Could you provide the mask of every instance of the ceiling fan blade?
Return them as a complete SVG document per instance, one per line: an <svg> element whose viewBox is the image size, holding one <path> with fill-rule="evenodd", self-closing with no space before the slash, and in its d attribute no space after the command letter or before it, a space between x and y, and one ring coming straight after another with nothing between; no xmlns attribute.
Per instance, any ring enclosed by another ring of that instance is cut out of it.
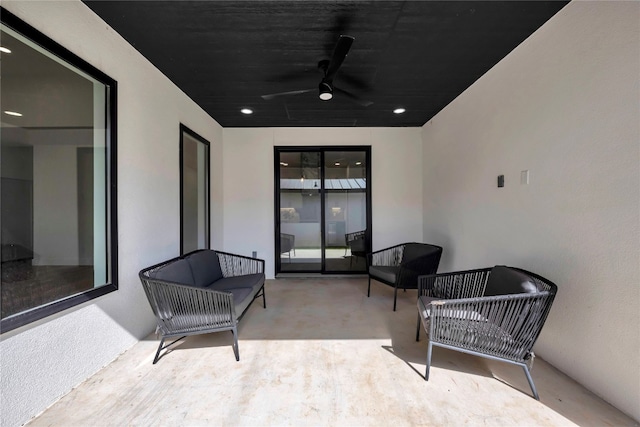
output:
<svg viewBox="0 0 640 427"><path fill-rule="evenodd" d="M331 56L335 47L336 42L335 39L335 35L345 34L349 34L351 29L354 13L353 11L346 11L342 13L335 15L334 20L331 26L327 28L326 32L328 37L324 45L324 49L327 57Z"/></svg>
<svg viewBox="0 0 640 427"><path fill-rule="evenodd" d="M297 95L306 93L314 91L317 91L317 87L312 89L306 89L290 91L264 95L260 96L265 100L271 100L278 97L284 96Z"/></svg>
<svg viewBox="0 0 640 427"><path fill-rule="evenodd" d="M349 86L360 91L368 91L372 90L372 86L365 81L357 77L351 75L343 71L342 71L340 75L340 82L345 83Z"/></svg>
<svg viewBox="0 0 640 427"><path fill-rule="evenodd" d="M336 87L334 86L333 88L334 92L340 93L341 94L347 97L358 104L364 107L367 107L373 104L373 102L368 100L365 100L352 93Z"/></svg>
<svg viewBox="0 0 640 427"><path fill-rule="evenodd" d="M353 43L355 38L351 36L345 35L341 35L336 44L334 50L333 55L328 66L325 76L325 81L331 83L335 75L341 66L349 51Z"/></svg>

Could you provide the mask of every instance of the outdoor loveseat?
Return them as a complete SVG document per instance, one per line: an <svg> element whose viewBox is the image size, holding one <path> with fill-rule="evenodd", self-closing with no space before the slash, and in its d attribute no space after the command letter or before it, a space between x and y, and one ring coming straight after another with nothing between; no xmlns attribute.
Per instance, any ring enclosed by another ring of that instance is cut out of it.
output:
<svg viewBox="0 0 640 427"><path fill-rule="evenodd" d="M139 275L147 297L157 321L157 330L162 336L153 364L159 360L161 351L187 336L222 331L231 331L234 338L233 349L237 360L239 360L238 338L237 325L255 298L262 296L264 309L266 305L264 286L264 260L212 250L198 250L142 270ZM165 346L166 339L179 337Z"/></svg>
<svg viewBox="0 0 640 427"><path fill-rule="evenodd" d="M514 364L523 367L534 397L540 400L530 373L534 358L533 347L542 329L557 291L555 284L535 274L518 268L503 266L423 276L418 279L418 322L415 340L419 340L421 323L428 333L428 344L425 380L428 380L433 345Z"/></svg>

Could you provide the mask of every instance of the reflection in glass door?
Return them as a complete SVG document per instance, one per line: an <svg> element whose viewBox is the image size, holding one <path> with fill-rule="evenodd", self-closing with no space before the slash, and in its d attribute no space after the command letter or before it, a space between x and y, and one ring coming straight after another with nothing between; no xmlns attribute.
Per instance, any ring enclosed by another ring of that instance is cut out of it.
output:
<svg viewBox="0 0 640 427"><path fill-rule="evenodd" d="M280 271L285 272L303 271L308 272L320 272L322 268L321 209L320 184L321 166L321 152L284 152L279 154L280 158L279 163L279 183L280 231L279 235L280 245Z"/></svg>
<svg viewBox="0 0 640 427"><path fill-rule="evenodd" d="M370 190L367 185L370 175L370 147L349 147L295 148L275 147L276 171L276 254L276 273L293 272L325 273L366 272L366 255L370 249Z"/></svg>
<svg viewBox="0 0 640 427"><path fill-rule="evenodd" d="M325 230L325 270L333 272L366 271L366 256L369 251L367 241L367 157L365 151L331 151L325 152L324 159Z"/></svg>

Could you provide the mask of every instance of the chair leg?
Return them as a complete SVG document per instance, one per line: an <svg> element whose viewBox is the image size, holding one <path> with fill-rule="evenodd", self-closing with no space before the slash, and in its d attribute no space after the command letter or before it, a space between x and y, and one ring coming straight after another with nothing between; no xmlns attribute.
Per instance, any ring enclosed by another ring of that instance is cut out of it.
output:
<svg viewBox="0 0 640 427"><path fill-rule="evenodd" d="M237 361L239 361L239 351L237 333L237 327L234 327L231 331L233 335L234 341L233 348L236 360Z"/></svg>
<svg viewBox="0 0 640 427"><path fill-rule="evenodd" d="M162 350L165 339L164 336L161 340L154 358L153 363L154 364L156 364L159 359L159 355L161 350Z"/></svg>
<svg viewBox="0 0 640 427"><path fill-rule="evenodd" d="M394 302L393 311L396 311L397 294L398 289L397 286L397 285L396 285L394 289Z"/></svg>
<svg viewBox="0 0 640 427"><path fill-rule="evenodd" d="M417 343L419 340L420 331L421 323L421 318L420 314L418 314L417 319L416 337L416 339Z"/></svg>
<svg viewBox="0 0 640 427"><path fill-rule="evenodd" d="M265 291L264 284L262 290L263 304L263 308L267 309L266 308L266 300Z"/></svg>
<svg viewBox="0 0 640 427"><path fill-rule="evenodd" d="M535 386L529 370L528 366L524 365L523 368L528 381L534 397L536 400L540 400Z"/></svg>
<svg viewBox="0 0 640 427"><path fill-rule="evenodd" d="M154 358L153 364L156 364L160 357L160 353L162 350L167 348L171 346L177 342L180 341L186 337L187 336L183 336L173 341L168 344L164 345L166 339L164 336L161 340L158 349Z"/></svg>
<svg viewBox="0 0 640 427"><path fill-rule="evenodd" d="M428 381L429 377L430 368L432 353L432 344L430 340L428 344L427 357L425 375L425 381Z"/></svg>
<svg viewBox="0 0 640 427"><path fill-rule="evenodd" d="M371 282L371 278L369 275L368 280L368 286L367 297L370 297L370 292Z"/></svg>

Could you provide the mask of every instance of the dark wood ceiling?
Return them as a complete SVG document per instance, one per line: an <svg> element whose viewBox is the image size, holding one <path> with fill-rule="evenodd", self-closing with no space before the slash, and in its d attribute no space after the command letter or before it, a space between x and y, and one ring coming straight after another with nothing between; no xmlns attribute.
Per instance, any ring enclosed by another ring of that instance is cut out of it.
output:
<svg viewBox="0 0 640 427"><path fill-rule="evenodd" d="M179 1L103 1L83 0L86 4L218 122L225 127L360 126L422 126L561 9L568 1ZM356 38L334 81L336 87L372 103L365 107L339 92L329 101L319 100L317 88L323 76L317 65L320 60L329 59L340 34L350 35ZM307 93L264 100L261 95L313 88ZM253 109L255 114L245 116L239 111L245 107ZM391 111L398 107L406 108L405 114L395 114Z"/></svg>

